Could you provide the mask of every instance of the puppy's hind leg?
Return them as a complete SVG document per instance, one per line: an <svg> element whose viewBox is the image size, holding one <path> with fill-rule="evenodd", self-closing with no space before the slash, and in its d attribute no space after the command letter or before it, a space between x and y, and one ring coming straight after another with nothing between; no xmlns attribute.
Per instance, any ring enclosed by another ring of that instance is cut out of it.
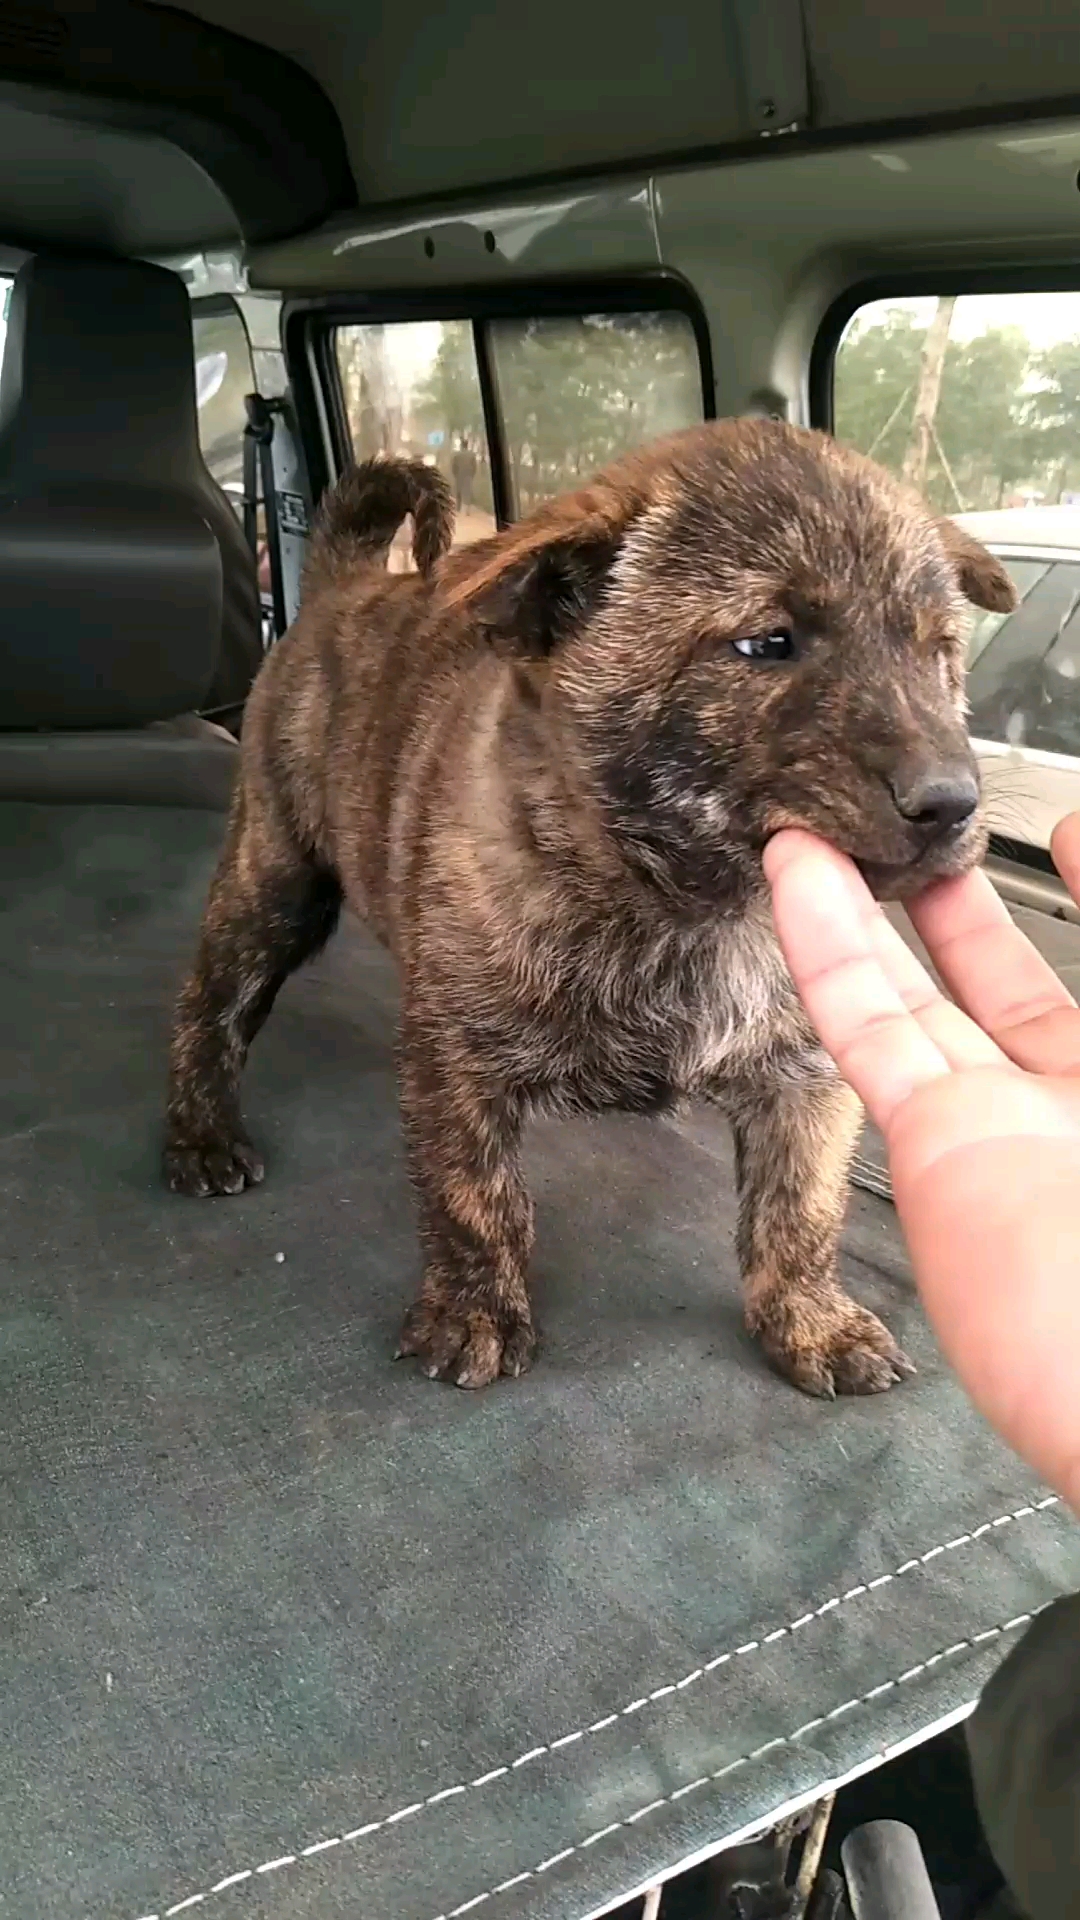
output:
<svg viewBox="0 0 1080 1920"><path fill-rule="evenodd" d="M207 901L195 963L179 997L173 1028L163 1166L168 1185L187 1195L234 1194L263 1180L263 1164L242 1127L238 1088L247 1053L287 976L322 948L336 927L343 895L336 874L294 845L289 835L248 818L242 793L236 802L227 840Z"/></svg>
<svg viewBox="0 0 1080 1920"><path fill-rule="evenodd" d="M775 1081L729 1089L725 1100L734 1129L740 1206L738 1240L745 1290L747 1323L775 1367L803 1391L823 1397L881 1392L915 1370L880 1320L845 1293L837 1274L837 1254L846 1205L848 1172L862 1117L861 1106L845 1085L809 1058Z"/></svg>

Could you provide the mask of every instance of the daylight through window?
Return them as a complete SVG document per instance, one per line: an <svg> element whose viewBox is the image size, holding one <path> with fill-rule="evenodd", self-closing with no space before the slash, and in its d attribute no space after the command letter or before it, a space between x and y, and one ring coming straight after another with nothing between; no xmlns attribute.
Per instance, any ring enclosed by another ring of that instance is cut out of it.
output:
<svg viewBox="0 0 1080 1920"><path fill-rule="evenodd" d="M511 512L518 517L552 494L577 485L621 453L663 433L703 419L702 380L697 340L690 319L680 312L639 312L491 321L485 324L506 451ZM381 453L417 456L441 468L453 488L457 508L456 543L470 542L495 530L493 470L471 321L427 321L341 326L335 333L336 354L354 454L363 460ZM391 551L392 568L408 565L407 526Z"/></svg>
<svg viewBox="0 0 1080 1920"><path fill-rule="evenodd" d="M491 473L472 323L468 321L422 321L418 322L345 326L336 331L336 352L344 402L355 457L363 461L384 453L420 458L441 469L454 488L456 505L455 544L465 544L495 532L495 520ZM389 559L391 571L406 570L410 564L410 530L407 522L394 540Z"/></svg>
<svg viewBox="0 0 1080 1920"><path fill-rule="evenodd" d="M861 308L847 328L835 357L834 428L838 438L869 454L913 483L942 512L1080 505L1080 292L942 296L878 301Z"/></svg>
<svg viewBox="0 0 1080 1920"><path fill-rule="evenodd" d="M576 486L620 454L664 433L700 422L703 416L701 372L697 342L689 317L679 312L649 312L496 322L491 331L497 390L506 433L514 512L520 516L551 495Z"/></svg>

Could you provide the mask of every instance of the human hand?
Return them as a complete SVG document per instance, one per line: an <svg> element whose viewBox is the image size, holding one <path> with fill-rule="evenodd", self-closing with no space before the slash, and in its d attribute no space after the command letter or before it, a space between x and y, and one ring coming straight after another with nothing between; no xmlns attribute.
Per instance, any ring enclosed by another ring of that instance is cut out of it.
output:
<svg viewBox="0 0 1080 1920"><path fill-rule="evenodd" d="M850 861L807 832L784 829L766 847L765 862L779 938L796 984L819 1036L885 1136L896 1203L924 1303L948 1358L980 1410L1023 1457L1080 1511L1080 1010L1060 980L1016 926L984 872L937 884L907 906L911 920L958 1005L947 1001L883 913ZM1060 824L1052 842L1055 862L1073 898L1080 901L1080 813Z"/></svg>

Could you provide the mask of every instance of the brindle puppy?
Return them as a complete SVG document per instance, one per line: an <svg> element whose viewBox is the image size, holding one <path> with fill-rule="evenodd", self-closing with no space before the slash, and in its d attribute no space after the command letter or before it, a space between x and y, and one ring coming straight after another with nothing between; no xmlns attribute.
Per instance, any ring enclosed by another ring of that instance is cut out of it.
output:
<svg viewBox="0 0 1080 1920"><path fill-rule="evenodd" d="M235 1193L264 1174L241 1121L237 1086L247 1051L286 976L326 942L345 898L395 953L401 973L400 1094L427 1265L400 1344L430 1374L473 1388L527 1368L537 1347L526 1280L534 1218L518 1155L524 1121L537 1109L654 1111L688 1095L722 1102L735 1130L747 1319L774 1365L809 1393L882 1391L912 1368L883 1325L842 1291L835 1263L859 1108L813 1040L778 951L762 876L761 849L781 824L805 823L857 858L879 896L897 897L979 861L985 842L977 775L964 727L964 596L989 609L1011 608L1014 591L1001 565L949 522L939 522L880 468L823 437L771 422L715 422L652 446L488 541L447 556L452 518L446 484L422 464L383 462L348 472L328 499L312 546L303 607L293 630L270 656L247 706L239 786L193 972L180 998L173 1045L165 1169L172 1187L191 1194ZM389 541L411 511L419 573L391 579L383 570Z"/></svg>

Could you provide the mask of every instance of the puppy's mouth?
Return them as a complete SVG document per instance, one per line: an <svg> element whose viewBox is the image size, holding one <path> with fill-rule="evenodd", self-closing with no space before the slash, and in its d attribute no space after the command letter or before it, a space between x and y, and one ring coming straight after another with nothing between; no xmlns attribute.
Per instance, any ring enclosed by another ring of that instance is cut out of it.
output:
<svg viewBox="0 0 1080 1920"><path fill-rule="evenodd" d="M900 862L883 861L852 852L852 858L872 894L880 901L900 901L915 897L936 881L960 877L979 864L986 850L987 832L981 819L968 824L960 833L931 843L918 851L910 858Z"/></svg>
<svg viewBox="0 0 1080 1920"><path fill-rule="evenodd" d="M959 877L980 863L986 851L988 832L981 812L959 831L918 846L899 858L880 857L866 850L868 838L848 828L839 829L837 824L784 809L771 816L765 840L784 827L803 828L822 838L851 858L876 900L897 901L912 898L940 879Z"/></svg>

